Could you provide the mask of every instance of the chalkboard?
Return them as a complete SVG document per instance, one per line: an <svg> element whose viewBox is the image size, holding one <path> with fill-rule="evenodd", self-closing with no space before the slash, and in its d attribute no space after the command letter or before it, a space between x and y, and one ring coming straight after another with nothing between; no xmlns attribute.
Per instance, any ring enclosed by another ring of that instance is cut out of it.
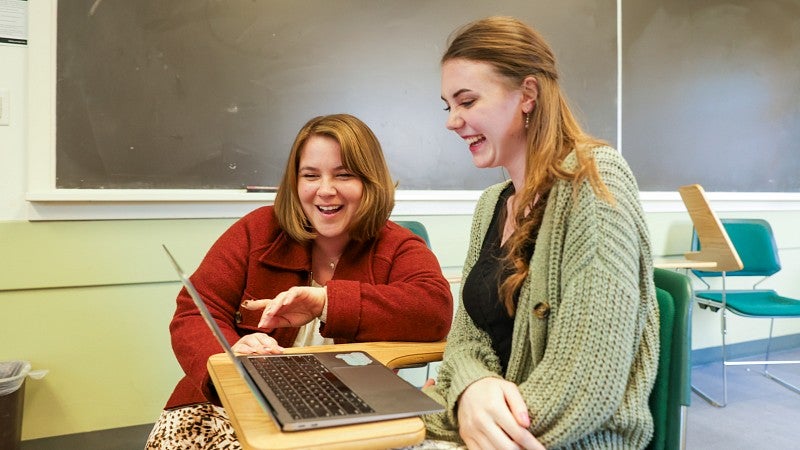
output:
<svg viewBox="0 0 800 450"><path fill-rule="evenodd" d="M383 146L391 171L400 189L443 190L481 189L504 178L500 170L475 170L464 142L444 127L446 116L440 96L439 60L450 32L467 21L493 14L515 15L538 28L547 38L558 55L564 85L587 130L614 143L617 126L616 2L611 0L518 0L514 1L410 0L212 0L63 0L58 4L56 132L56 187L98 189L237 189L249 184L272 185L279 183L293 138L301 125L315 115L344 112L358 116L373 129Z"/></svg>
<svg viewBox="0 0 800 450"><path fill-rule="evenodd" d="M800 0L704 0L639 0L623 2L623 30L622 151L637 176L642 190L671 191L684 184L701 183L707 191L754 192L800 192Z"/></svg>

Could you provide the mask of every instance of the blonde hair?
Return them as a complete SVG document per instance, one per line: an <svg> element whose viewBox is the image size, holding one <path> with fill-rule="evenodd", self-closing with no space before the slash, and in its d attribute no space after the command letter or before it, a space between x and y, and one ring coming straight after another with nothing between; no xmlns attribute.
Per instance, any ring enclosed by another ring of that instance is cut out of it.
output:
<svg viewBox="0 0 800 450"><path fill-rule="evenodd" d="M297 134L287 161L286 168L274 202L277 218L282 228L294 239L300 242L304 242L315 239L315 234L308 219L303 211L297 191L298 173L301 155L305 144L311 136L318 135L330 137L338 143L341 149L341 156L343 167L360 178L363 184L363 195L358 209L348 230L351 240L364 241L375 237L388 219L394 206L395 185L392 181L379 141L369 127L356 117L344 113L316 117L308 121Z"/></svg>
<svg viewBox="0 0 800 450"><path fill-rule="evenodd" d="M527 77L535 77L538 88L535 105L529 116L524 190L516 193L514 216L516 231L509 239L508 264L514 271L499 287L500 297L510 316L515 314L515 299L527 275L536 231L539 227L550 190L558 179L571 180L575 195L580 184L587 180L597 195L612 204L613 197L601 179L591 152L591 148L606 144L586 134L574 116L559 85L555 57L548 44L538 32L515 18L497 16L474 21L456 30L441 60L442 64L454 58L489 64L511 89L527 89L522 85ZM573 172L563 168L564 159L574 149L577 157L577 166Z"/></svg>

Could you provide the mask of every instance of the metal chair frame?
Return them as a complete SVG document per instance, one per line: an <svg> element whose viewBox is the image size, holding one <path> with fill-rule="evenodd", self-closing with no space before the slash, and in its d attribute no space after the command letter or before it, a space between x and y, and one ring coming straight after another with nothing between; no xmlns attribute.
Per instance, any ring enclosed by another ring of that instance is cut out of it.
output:
<svg viewBox="0 0 800 450"><path fill-rule="evenodd" d="M743 269L743 264L725 229L717 215L711 207L704 190L699 184L680 186L678 191L686 207L694 227L693 242L700 242L692 247L692 251L686 253L685 257L689 260L712 261L716 263L715 270L721 274L722 282L722 296L724 301L726 294L726 273ZM727 402L727 373L723 365L723 374L724 398L722 404L707 394L692 384L691 390L714 407L723 407ZM722 325L723 333L723 360L726 360L725 351L725 340L726 320L723 309Z"/></svg>
<svg viewBox="0 0 800 450"><path fill-rule="evenodd" d="M728 234L734 237L734 244L738 243L737 253L742 256L744 263L741 270L731 272L721 271L717 272L696 270L692 271L705 286L706 290L695 291L695 297L701 309L709 309L713 312L721 311L720 320L722 347L722 374L723 390L721 403L707 394L694 388L695 392L715 407L723 407L727 405L727 366L763 366L759 373L796 393L800 393L800 388L769 371L769 365L800 364L798 360L771 360L770 356L775 318L800 318L800 300L779 296L774 290L758 289L758 285L782 269L781 268L773 233L768 223L761 219L723 219L722 223ZM770 319L770 324L764 360L728 361L726 336L728 330L727 311L742 317L765 319ZM770 297L759 301L763 304L768 303L778 303L785 304L788 311L782 314L749 313L729 304L729 299L747 296L758 297L766 295ZM729 290L726 285L728 276L736 276L761 277L749 290ZM751 228L762 237L757 244L747 241L751 236L739 236L739 230ZM722 285L721 290L713 290L705 278L720 277ZM695 233L692 248L700 248L702 244Z"/></svg>

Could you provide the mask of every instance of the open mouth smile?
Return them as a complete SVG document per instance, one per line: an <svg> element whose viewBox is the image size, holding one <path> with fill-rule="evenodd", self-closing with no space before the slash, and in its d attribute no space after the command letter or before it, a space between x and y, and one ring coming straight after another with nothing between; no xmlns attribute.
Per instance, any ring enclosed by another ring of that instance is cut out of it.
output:
<svg viewBox="0 0 800 450"><path fill-rule="evenodd" d="M336 206L328 206L316 205L317 209L323 214L328 215L334 214L339 211L344 207L340 205Z"/></svg>
<svg viewBox="0 0 800 450"><path fill-rule="evenodd" d="M475 136L464 138L464 139L468 144L470 148L474 148L475 147L486 140L485 136L480 135L482 136Z"/></svg>

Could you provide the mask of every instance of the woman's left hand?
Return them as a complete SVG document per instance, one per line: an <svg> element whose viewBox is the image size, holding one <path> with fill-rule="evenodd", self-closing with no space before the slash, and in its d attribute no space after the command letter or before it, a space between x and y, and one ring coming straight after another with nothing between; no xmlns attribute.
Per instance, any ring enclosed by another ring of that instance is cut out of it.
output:
<svg viewBox="0 0 800 450"><path fill-rule="evenodd" d="M459 425L459 433L469 449L490 449L501 448L535 450L545 450L544 447L528 429L530 421L526 404L515 384L505 380L494 378L484 378L472 383L460 396L457 414Z"/></svg>
<svg viewBox="0 0 800 450"><path fill-rule="evenodd" d="M274 299L250 300L243 303L243 307L249 310L256 310L264 308L258 327L267 328L298 327L310 322L321 315L327 299L327 292L325 287L293 287L277 295Z"/></svg>
<svg viewBox="0 0 800 450"><path fill-rule="evenodd" d="M274 338L265 333L252 333L241 338L232 346L232 350L236 353L243 354L258 354L262 355L273 354L281 354L284 350L277 342Z"/></svg>

